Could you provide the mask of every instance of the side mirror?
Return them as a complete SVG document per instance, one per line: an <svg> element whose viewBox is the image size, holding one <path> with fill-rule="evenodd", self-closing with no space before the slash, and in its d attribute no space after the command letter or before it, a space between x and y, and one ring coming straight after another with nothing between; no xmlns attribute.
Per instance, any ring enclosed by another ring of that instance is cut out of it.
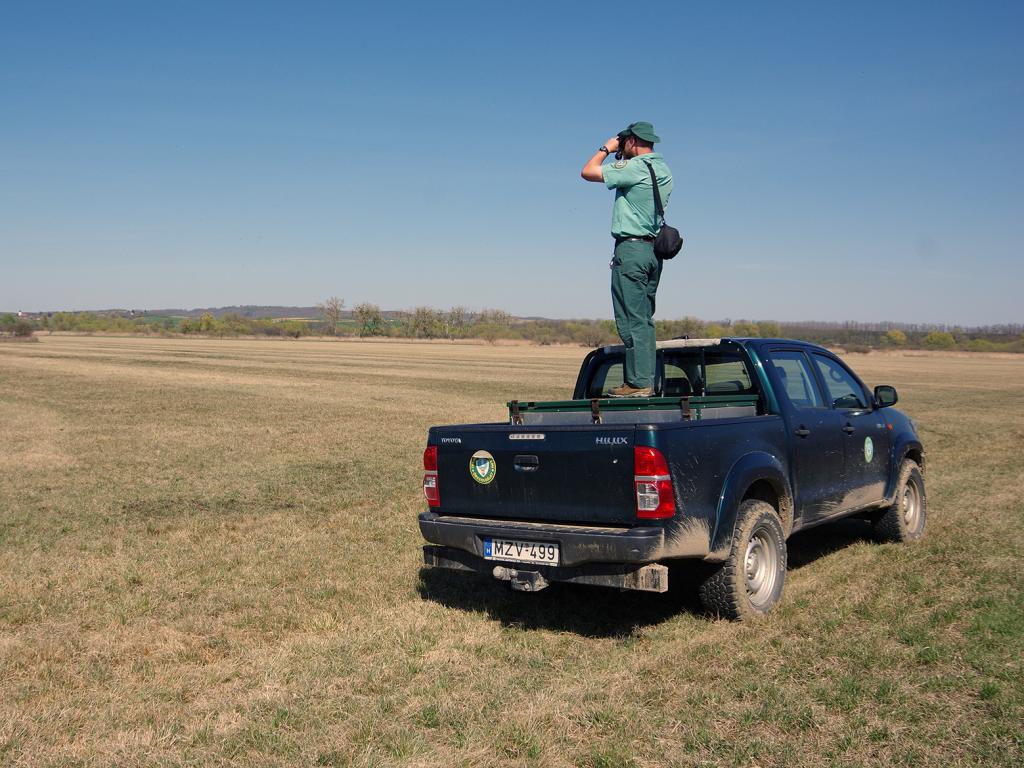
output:
<svg viewBox="0 0 1024 768"><path fill-rule="evenodd" d="M876 403L879 408L888 407L894 405L898 400L898 396L896 390L893 386L885 385L879 385L874 388L874 395Z"/></svg>

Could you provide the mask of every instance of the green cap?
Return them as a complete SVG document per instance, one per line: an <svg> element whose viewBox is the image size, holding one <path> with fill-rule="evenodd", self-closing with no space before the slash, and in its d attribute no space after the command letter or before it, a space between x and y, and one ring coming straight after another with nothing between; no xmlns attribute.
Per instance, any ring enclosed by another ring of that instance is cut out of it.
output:
<svg viewBox="0 0 1024 768"><path fill-rule="evenodd" d="M648 122L634 122L618 133L618 137L620 142L630 135L633 135L643 140L653 143L659 142L660 138L654 133L654 129L652 124Z"/></svg>

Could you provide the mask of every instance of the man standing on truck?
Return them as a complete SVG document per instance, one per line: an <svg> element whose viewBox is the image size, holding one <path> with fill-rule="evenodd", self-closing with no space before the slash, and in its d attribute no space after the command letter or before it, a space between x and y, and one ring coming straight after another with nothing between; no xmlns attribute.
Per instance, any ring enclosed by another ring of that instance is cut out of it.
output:
<svg viewBox="0 0 1024 768"><path fill-rule="evenodd" d="M611 290L617 332L625 348L624 383L607 393L614 397L647 397L653 394L656 359L656 338L653 318L656 294L663 263L655 255L652 243L660 225L656 212L651 173L652 168L665 207L674 186L671 171L660 154L652 148L659 140L650 122L634 122L600 147L582 169L581 175L587 181L604 182L609 189L615 189L611 233L615 241L611 270ZM616 161L603 166L604 159L614 153Z"/></svg>

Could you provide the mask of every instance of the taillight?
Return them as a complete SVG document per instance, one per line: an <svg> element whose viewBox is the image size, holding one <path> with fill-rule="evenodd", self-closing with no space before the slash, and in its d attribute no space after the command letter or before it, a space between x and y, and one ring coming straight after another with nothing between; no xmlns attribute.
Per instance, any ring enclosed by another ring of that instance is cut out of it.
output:
<svg viewBox="0 0 1024 768"><path fill-rule="evenodd" d="M642 446L634 446L634 464L637 519L656 519L672 517L676 511L672 482L667 462L661 452L654 448Z"/></svg>
<svg viewBox="0 0 1024 768"><path fill-rule="evenodd" d="M437 446L427 446L423 455L424 476L423 481L423 489L424 495L430 507L440 507L440 500L438 482L437 459Z"/></svg>

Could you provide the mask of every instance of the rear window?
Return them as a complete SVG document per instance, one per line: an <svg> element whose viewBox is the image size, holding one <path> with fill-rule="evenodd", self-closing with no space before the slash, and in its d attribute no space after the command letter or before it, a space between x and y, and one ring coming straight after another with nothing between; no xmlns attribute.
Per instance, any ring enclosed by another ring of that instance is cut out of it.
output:
<svg viewBox="0 0 1024 768"><path fill-rule="evenodd" d="M720 350L704 350L702 355L700 349L667 349L662 352L664 367L663 392L664 396L756 394L756 389L745 356L738 351Z"/></svg>
<svg viewBox="0 0 1024 768"><path fill-rule="evenodd" d="M759 394L745 354L738 350L722 349L679 348L658 350L662 372L660 396L679 397L694 395L740 395ZM623 354L619 353L602 359L592 372L585 397L602 397L607 391L622 384L624 380Z"/></svg>
<svg viewBox="0 0 1024 768"><path fill-rule="evenodd" d="M699 360L694 360L691 365L684 366L681 360L665 359L664 364L663 395L679 397L695 394L696 382L700 379L699 370Z"/></svg>

